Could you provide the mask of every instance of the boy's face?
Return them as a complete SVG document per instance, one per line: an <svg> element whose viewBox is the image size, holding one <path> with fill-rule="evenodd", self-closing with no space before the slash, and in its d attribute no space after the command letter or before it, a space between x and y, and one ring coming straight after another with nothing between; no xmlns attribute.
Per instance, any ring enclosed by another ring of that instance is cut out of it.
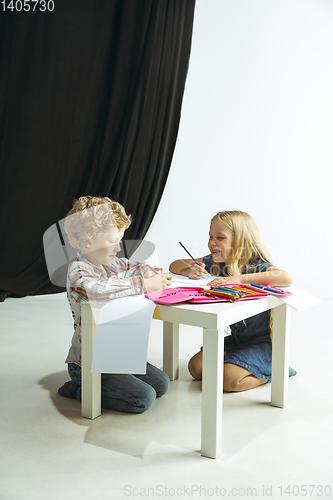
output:
<svg viewBox="0 0 333 500"><path fill-rule="evenodd" d="M110 266L112 262L120 248L119 244L124 235L125 229L120 229L116 227L112 227L108 232L104 234L102 238L95 240L91 242L87 242L84 248L81 253L84 257L97 267L102 268L102 265Z"/></svg>

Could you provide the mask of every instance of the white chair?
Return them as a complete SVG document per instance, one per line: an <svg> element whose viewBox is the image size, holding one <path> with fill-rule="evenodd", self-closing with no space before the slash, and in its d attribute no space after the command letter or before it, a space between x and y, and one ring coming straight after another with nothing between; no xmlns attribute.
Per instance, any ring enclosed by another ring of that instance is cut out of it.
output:
<svg viewBox="0 0 333 500"><path fill-rule="evenodd" d="M94 302L81 303L81 348L82 352L81 363L81 415L92 420L101 414L101 373L130 373L141 374L146 373L146 368L149 334L152 317L155 308L155 304L141 295L116 299L102 304Z"/></svg>

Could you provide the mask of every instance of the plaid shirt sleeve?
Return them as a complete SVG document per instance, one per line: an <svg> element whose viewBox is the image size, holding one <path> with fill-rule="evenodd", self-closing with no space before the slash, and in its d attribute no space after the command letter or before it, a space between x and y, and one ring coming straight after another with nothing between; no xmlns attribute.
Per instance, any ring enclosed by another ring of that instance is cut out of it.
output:
<svg viewBox="0 0 333 500"><path fill-rule="evenodd" d="M115 258L111 266L103 271L89 263L86 259L80 257L70 265L68 276L68 282L70 289L78 295L79 300L86 300L102 302L107 300L144 293L143 276L150 268L145 264L134 262L130 262L126 259L119 259ZM155 272L159 268L154 268Z"/></svg>
<svg viewBox="0 0 333 500"><path fill-rule="evenodd" d="M150 266L142 262L130 261L124 258L118 259L120 258L115 258L110 268L119 274L123 271L127 277L138 275L144 276L148 272L152 270L156 273L160 272L161 268L154 266Z"/></svg>

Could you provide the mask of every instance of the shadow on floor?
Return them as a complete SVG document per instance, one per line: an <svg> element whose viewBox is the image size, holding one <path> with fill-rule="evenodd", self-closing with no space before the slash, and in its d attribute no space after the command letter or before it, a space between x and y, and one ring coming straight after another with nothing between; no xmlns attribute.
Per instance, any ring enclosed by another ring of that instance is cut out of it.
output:
<svg viewBox="0 0 333 500"><path fill-rule="evenodd" d="M61 415L78 425L87 427L84 442L93 445L138 458L143 458L148 445L153 442L163 445L169 445L173 443L177 446L185 447L185 455L192 454L191 443L193 437L190 430L182 432L181 444L175 435L181 431L176 429L179 412L180 401L184 399L184 385L188 392L196 395L197 404L189 398L187 405L192 416L190 420L196 419L198 424L196 432L198 436L198 445L200 441L201 383L192 385L187 382L177 380L172 383L168 393L161 398L157 398L150 410L142 414L131 414L102 409L102 416L92 420L81 417L81 406L78 400L63 397L58 394L58 389L69 379L67 371L61 371L47 376L39 380L39 384L50 393L50 397L55 407Z"/></svg>

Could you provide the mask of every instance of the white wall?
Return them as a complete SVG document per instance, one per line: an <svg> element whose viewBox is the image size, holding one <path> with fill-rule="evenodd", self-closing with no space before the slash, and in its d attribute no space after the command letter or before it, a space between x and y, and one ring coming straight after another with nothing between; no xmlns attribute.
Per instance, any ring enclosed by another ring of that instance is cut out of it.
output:
<svg viewBox="0 0 333 500"><path fill-rule="evenodd" d="M210 218L217 212L226 209L246 210L253 216L272 255L275 265L290 272L296 285L308 290L313 289L321 297L332 297L331 277L332 237L332 193L331 184L333 160L333 68L332 59L333 37L333 0L197 0L191 57L184 98L179 134L168 182L160 205L146 238L155 243L160 263L166 270L171 261L186 256L179 244L179 239L198 257L206 254Z"/></svg>

